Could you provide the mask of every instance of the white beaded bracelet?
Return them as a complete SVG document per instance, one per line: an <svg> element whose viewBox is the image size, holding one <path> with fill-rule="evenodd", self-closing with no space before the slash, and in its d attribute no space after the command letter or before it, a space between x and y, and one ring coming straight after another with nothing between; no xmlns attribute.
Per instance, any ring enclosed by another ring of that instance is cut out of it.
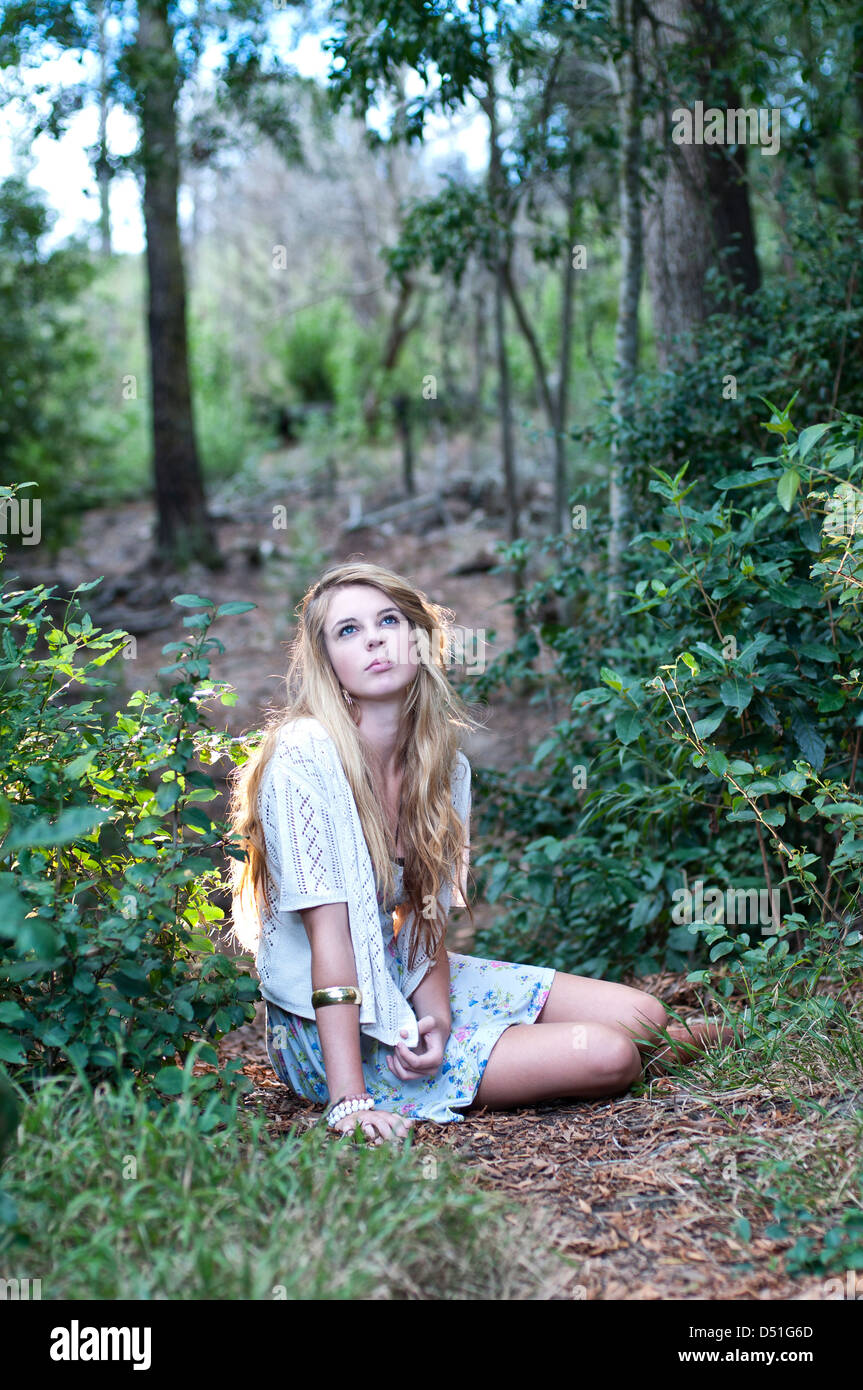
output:
<svg viewBox="0 0 863 1390"><path fill-rule="evenodd" d="M347 1115L361 1111L372 1110L375 1105L374 1099L368 1095L345 1099L332 1108L327 1118L327 1126L332 1129L338 1121Z"/></svg>

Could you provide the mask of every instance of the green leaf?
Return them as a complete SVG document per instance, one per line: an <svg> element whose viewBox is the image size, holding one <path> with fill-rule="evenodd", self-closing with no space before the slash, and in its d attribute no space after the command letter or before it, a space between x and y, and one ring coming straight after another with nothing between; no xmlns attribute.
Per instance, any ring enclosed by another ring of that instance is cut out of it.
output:
<svg viewBox="0 0 863 1390"><path fill-rule="evenodd" d="M623 688L623 679L608 667L602 667L600 673L601 681L616 691L621 691Z"/></svg>
<svg viewBox="0 0 863 1390"><path fill-rule="evenodd" d="M808 761L816 772L821 770L826 750L826 743L815 728L803 714L797 712L792 716L791 727L791 732L803 757Z"/></svg>
<svg viewBox="0 0 863 1390"><path fill-rule="evenodd" d="M817 710L818 713L832 713L839 709L843 708L846 702L846 697L842 691L830 689L823 692L818 701Z"/></svg>
<svg viewBox="0 0 863 1390"><path fill-rule="evenodd" d="M216 616L222 616L240 614L252 610L258 606L253 602L235 601L231 601L221 604L216 610Z"/></svg>
<svg viewBox="0 0 863 1390"><path fill-rule="evenodd" d="M88 806L70 808L60 814L54 822L45 817L12 830L3 844L4 852L34 847L51 848L63 846L89 834L114 814L110 809Z"/></svg>
<svg viewBox="0 0 863 1390"><path fill-rule="evenodd" d="M706 716L700 720L696 721L694 725L694 730L697 737L702 740L710 736L720 725L723 721L727 712L724 708L720 711Z"/></svg>
<svg viewBox="0 0 863 1390"><path fill-rule="evenodd" d="M802 462L811 449L824 434L828 430L834 427L835 422L814 424L801 431L798 440L798 457Z"/></svg>
<svg viewBox="0 0 863 1390"><path fill-rule="evenodd" d="M783 787L790 792L799 795L805 788L807 784L807 779L805 775L798 771L794 770L782 775L779 780Z"/></svg>
<svg viewBox="0 0 863 1390"><path fill-rule="evenodd" d="M171 810L175 805L181 793L180 783L176 780L168 782L162 781L157 788L155 794L157 803L163 811Z"/></svg>
<svg viewBox="0 0 863 1390"><path fill-rule="evenodd" d="M186 805L181 814L182 822L206 834L210 833L213 829L213 823L203 810L193 805Z"/></svg>
<svg viewBox="0 0 863 1390"><path fill-rule="evenodd" d="M821 532L818 518L811 516L802 520L798 526L798 533L805 547L813 553L819 553L821 549Z"/></svg>
<svg viewBox="0 0 863 1390"><path fill-rule="evenodd" d="M615 718L615 731L618 738L626 746L639 736L642 730L642 723L638 710L627 709L619 712Z"/></svg>
<svg viewBox="0 0 863 1390"><path fill-rule="evenodd" d="M197 607L214 607L213 601L193 594L182 594L174 597L171 601L179 606L192 608Z"/></svg>
<svg viewBox="0 0 863 1390"><path fill-rule="evenodd" d="M714 961L728 954L734 950L735 942L728 940L724 940L719 942L710 949L709 956L710 960Z"/></svg>
<svg viewBox="0 0 863 1390"><path fill-rule="evenodd" d="M0 938L14 938L25 919L29 908L27 901L20 895L18 877L10 873L0 874Z"/></svg>
<svg viewBox="0 0 863 1390"><path fill-rule="evenodd" d="M535 750L532 760L532 767L538 767L544 759L558 744L558 739L556 735L542 740Z"/></svg>
<svg viewBox="0 0 863 1390"><path fill-rule="evenodd" d="M751 1239L751 1225L747 1218L741 1216L736 1218L731 1227L732 1232L744 1242L749 1243Z"/></svg>
<svg viewBox="0 0 863 1390"><path fill-rule="evenodd" d="M725 705L732 709L738 714L747 708L752 699L754 692L753 687L747 683L731 679L722 682L720 686L720 697Z"/></svg>
<svg viewBox="0 0 863 1390"><path fill-rule="evenodd" d="M207 954L211 954L215 952L215 947L210 938L198 933L191 933L188 939L189 946L194 950ZM178 1012L181 1012L178 1004L177 1006ZM191 1013L183 1016L191 1017Z"/></svg>
<svg viewBox="0 0 863 1390"><path fill-rule="evenodd" d="M18 1063L22 1064L26 1062L26 1053L22 1043L19 1039L8 1033L0 1033L0 1061L8 1063Z"/></svg>
<svg viewBox="0 0 863 1390"><path fill-rule="evenodd" d="M64 779L70 781L79 781L83 774L95 760L97 755L95 750L91 750L81 755L66 766L63 773Z"/></svg>
<svg viewBox="0 0 863 1390"><path fill-rule="evenodd" d="M832 663L838 660L838 653L834 648L822 643L806 641L799 644L798 650L801 654L813 660L824 663Z"/></svg>
<svg viewBox="0 0 863 1390"><path fill-rule="evenodd" d="M769 480L774 475L767 473L756 474L746 471L737 471L721 478L712 485L721 490L732 488L752 487Z"/></svg>
<svg viewBox="0 0 863 1390"><path fill-rule="evenodd" d="M706 756L705 761L709 769L714 776L721 777L728 768L728 760L725 754L719 749L711 749Z"/></svg>
<svg viewBox="0 0 863 1390"><path fill-rule="evenodd" d="M167 1095L174 1096L182 1094L185 1080L185 1075L182 1069L175 1066L163 1067L155 1076L153 1084L158 1090Z"/></svg>
<svg viewBox="0 0 863 1390"><path fill-rule="evenodd" d="M786 512L790 512L800 481L800 476L795 469L788 469L783 474L777 486L777 497L781 505Z"/></svg>
<svg viewBox="0 0 863 1390"><path fill-rule="evenodd" d="M57 940L56 933L49 925L35 918L27 917L18 932L16 945L19 953L25 953L31 950L35 952L37 958L47 960L52 958L57 948Z"/></svg>

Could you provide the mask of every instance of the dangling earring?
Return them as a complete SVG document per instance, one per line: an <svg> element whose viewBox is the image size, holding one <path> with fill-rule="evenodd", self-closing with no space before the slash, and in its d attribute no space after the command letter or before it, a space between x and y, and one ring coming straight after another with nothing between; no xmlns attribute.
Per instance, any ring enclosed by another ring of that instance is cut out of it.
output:
<svg viewBox="0 0 863 1390"><path fill-rule="evenodd" d="M344 686L340 686L341 691L346 703L349 707L353 705L354 702Z"/></svg>

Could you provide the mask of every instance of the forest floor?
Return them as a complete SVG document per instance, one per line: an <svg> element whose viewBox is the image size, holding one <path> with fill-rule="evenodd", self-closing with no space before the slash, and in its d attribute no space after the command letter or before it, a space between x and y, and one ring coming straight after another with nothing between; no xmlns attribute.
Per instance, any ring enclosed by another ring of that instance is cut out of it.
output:
<svg viewBox="0 0 863 1390"><path fill-rule="evenodd" d="M729 1206L718 1197L717 1173L730 1160L725 1141L805 1147L813 1111L795 1103L785 1088L761 1081L732 1090L712 1084L712 1063L700 1061L670 1077L656 1070L644 1095L548 1103L507 1112L480 1112L448 1126L417 1122L414 1141L430 1153L439 1148L456 1152L480 1187L504 1194L534 1214L539 1240L563 1256L551 1298L622 1300L778 1300L824 1298L823 1280L784 1275L780 1243L758 1232L758 1207L751 1207L752 1235L746 1243L729 1233L734 1219L746 1210L742 1187ZM228 681L239 694L235 707L214 706L211 719L237 735L260 726L266 707L284 701L283 680L296 607L309 581L331 562L355 557L379 562L412 578L432 599L453 608L458 625L498 634L488 653L504 649L513 635L507 577L487 573L495 542L505 539L503 519L473 506L452 506L450 524L412 531L392 524L356 532L345 528L360 482L342 478L333 496L303 480L302 449L275 453L264 460L254 485L224 486L210 498L226 563L222 570L193 569L179 577L148 572L153 508L145 501L88 512L77 540L58 555L53 575L40 571L38 579L67 587L104 574L105 584L86 597L94 620L103 628L121 627L135 635L137 649L125 672L127 692L157 685L163 645L180 635L180 616L169 600L177 592L197 592L219 603L239 599L256 603L254 613L221 619L214 630L228 650L213 662L213 679ZM482 713L483 726L464 742L471 763L503 769L523 760L567 708L527 703L506 689ZM293 1096L273 1074L265 1049L263 1003L258 1003L255 1021L221 1039L219 1058L240 1057L253 1086L245 1103L263 1107L273 1135L317 1122L321 1109ZM684 976L667 974L628 982L655 994L686 1016L699 1012L699 1002ZM841 1103L842 1089L827 1076L810 1087L808 1100L829 1110ZM469 952L474 938L465 914L458 913L447 942L454 951ZM364 510L393 501L393 483L382 477L374 488L362 487ZM301 520L274 530L273 504ZM476 929L490 922L494 909L476 904ZM435 477L419 469L418 489L435 487ZM454 461L471 472L467 453Z"/></svg>
<svg viewBox="0 0 863 1390"><path fill-rule="evenodd" d="M829 1074L810 1084L801 1100L770 1078L731 1088L711 1079L710 1066L700 1062L670 1077L647 1065L644 1095L627 1094L604 1100L562 1100L501 1112L477 1111L448 1126L416 1121L412 1140L425 1157L443 1148L465 1162L477 1187L501 1194L518 1205L532 1225L538 1268L544 1269L543 1298L559 1300L726 1300L733 1301L820 1300L837 1296L823 1276L790 1277L783 1271L782 1250L791 1243L769 1234L770 1207L735 1165L742 1155L780 1155L805 1163L812 1146L815 1115L847 1117L850 1100ZM219 1046L220 1063L239 1056L253 1085L244 1103L264 1108L273 1136L320 1123L321 1107L297 1097L274 1076L264 1045L264 1004L258 1004L256 1021L224 1038ZM630 981L684 1012L692 1005L691 988L682 976L667 974ZM746 1242L732 1228L736 1217L750 1222L751 1234ZM559 1268L548 1273L547 1252L560 1254Z"/></svg>

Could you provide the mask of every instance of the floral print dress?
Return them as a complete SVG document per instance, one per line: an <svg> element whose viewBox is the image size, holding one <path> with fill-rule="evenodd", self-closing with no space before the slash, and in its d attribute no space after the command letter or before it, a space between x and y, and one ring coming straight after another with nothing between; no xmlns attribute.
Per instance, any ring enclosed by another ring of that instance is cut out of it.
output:
<svg viewBox="0 0 863 1390"><path fill-rule="evenodd" d="M387 1067L386 1060L395 1049L361 1032L360 1049L365 1085L377 1108L417 1119L444 1123L464 1120L459 1112L473 1102L490 1054L499 1037L509 1025L535 1022L545 1003L555 974L554 969L478 958L447 951L450 966L451 1030L441 1065L433 1076L401 1082ZM277 1077L298 1095L325 1105L329 1099L324 1063L316 1022L285 1011L266 1000L267 1051ZM395 893L385 906L378 897L387 966L400 991L405 973L394 928L393 909L403 900L402 865L394 861L396 876Z"/></svg>

